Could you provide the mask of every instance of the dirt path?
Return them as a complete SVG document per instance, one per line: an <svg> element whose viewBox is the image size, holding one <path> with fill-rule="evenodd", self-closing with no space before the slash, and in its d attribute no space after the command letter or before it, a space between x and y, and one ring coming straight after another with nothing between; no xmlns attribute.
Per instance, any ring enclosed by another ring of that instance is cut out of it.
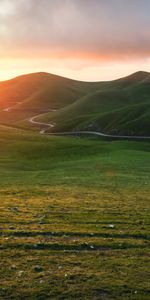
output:
<svg viewBox="0 0 150 300"><path fill-rule="evenodd" d="M29 118L29 122L35 125L41 125L47 127L49 127L45 129L40 130L40 134L45 134L45 133L48 128L52 128L54 127L54 124L50 123L47 123L35 121L35 117L36 118L42 114L38 114L40 115L37 115L33 117Z"/></svg>
<svg viewBox="0 0 150 300"><path fill-rule="evenodd" d="M42 114L40 114L33 117L29 118L29 122L36 125L42 125L47 128L40 130L40 134L55 135L75 135L83 135L81 134L88 135L92 135L104 137L109 138L120 139L124 139L141 140L150 140L150 137L146 136L127 136L123 135L117 136L119 135L113 135L105 134L100 132L92 131L75 131L67 132L53 133L49 133L46 131L50 128L52 128L56 125L52 123L47 123L35 121L35 119L41 115Z"/></svg>
<svg viewBox="0 0 150 300"><path fill-rule="evenodd" d="M111 135L95 131L73 131L69 132L51 133L50 133L46 131L50 128L52 128L56 125L53 123L47 123L36 121L34 120L43 114L38 114L38 115L31 117L27 120L32 124L40 126L38 125L41 125L45 127L39 131L40 134L53 135L69 135L67 136L74 135L74 136L81 135L92 135L104 137L112 139L122 139L139 140L150 140L150 136L134 136L116 135ZM8 107L2 110L6 112L11 112L11 109L14 107ZM51 110L47 112L53 112L57 110L55 110Z"/></svg>

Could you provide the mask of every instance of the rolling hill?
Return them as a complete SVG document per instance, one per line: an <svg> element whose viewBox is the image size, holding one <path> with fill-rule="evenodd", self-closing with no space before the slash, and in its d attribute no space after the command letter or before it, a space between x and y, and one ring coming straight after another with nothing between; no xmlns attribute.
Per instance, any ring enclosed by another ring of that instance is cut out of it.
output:
<svg viewBox="0 0 150 300"><path fill-rule="evenodd" d="M10 80L0 82L0 108L7 107L5 106L13 105L13 109L19 110L24 109L31 109L42 110L50 108L60 108L64 106L72 103L80 97L92 91L104 83L91 83L79 81L74 80L51 74L42 72L39 72L20 76Z"/></svg>
<svg viewBox="0 0 150 300"><path fill-rule="evenodd" d="M51 74L40 72L21 76L4 82L0 82L0 123L9 124L16 124L16 122L26 119L31 116L38 113L46 112L52 109L59 109L63 107L72 103L81 97L95 90L95 83L89 83L77 81Z"/></svg>
<svg viewBox="0 0 150 300"><path fill-rule="evenodd" d="M42 122L53 123L56 125L48 131L52 132L82 130L90 130L113 134L142 135L150 135L150 128L149 124L150 116L150 73L140 71L121 79L105 82L82 82L46 73L38 73L20 76L14 79L3 82L0 82L0 123L31 129L34 127L29 123L29 118L37 115L37 121Z"/></svg>
<svg viewBox="0 0 150 300"><path fill-rule="evenodd" d="M90 130L104 132L111 134L141 135L150 135L150 74L145 72L139 72L125 78L110 82L108 82L104 85L99 86L99 89L94 92L82 97L75 102L52 114L52 113L45 114L37 119L48 122L51 121L57 125L49 130L57 132L64 130Z"/></svg>

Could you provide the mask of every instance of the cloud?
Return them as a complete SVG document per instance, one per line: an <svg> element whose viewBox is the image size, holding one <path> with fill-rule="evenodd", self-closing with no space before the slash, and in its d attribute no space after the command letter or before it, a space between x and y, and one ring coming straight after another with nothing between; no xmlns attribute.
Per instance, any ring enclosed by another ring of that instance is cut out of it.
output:
<svg viewBox="0 0 150 300"><path fill-rule="evenodd" d="M149 0L88 0L10 0L0 0L0 55L14 56L61 57L81 57L81 59L87 58L103 60L119 60L145 58L150 57L150 17L149 19L150 4Z"/></svg>

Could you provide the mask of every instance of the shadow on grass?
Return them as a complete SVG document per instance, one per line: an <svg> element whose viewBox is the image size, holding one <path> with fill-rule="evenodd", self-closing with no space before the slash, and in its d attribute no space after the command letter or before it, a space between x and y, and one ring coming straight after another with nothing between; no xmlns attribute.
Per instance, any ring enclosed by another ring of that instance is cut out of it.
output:
<svg viewBox="0 0 150 300"><path fill-rule="evenodd" d="M89 251L104 251L111 250L132 249L144 249L149 248L149 245L139 245L127 243L119 243L121 244L114 243L110 245L107 244L103 245L99 245L92 243L83 243L78 245L72 244L64 244L52 243L54 244L46 243L28 244L12 243L8 243L6 244L1 246L0 249L15 249L34 250L45 250L60 251L69 252L74 251L72 252Z"/></svg>
<svg viewBox="0 0 150 300"><path fill-rule="evenodd" d="M128 239L136 239L150 240L150 236L149 235L141 234L130 234L106 233L95 233L69 232L55 232L37 231L16 231L14 232L7 232L7 235L19 237L34 237L38 236L55 237L67 237L69 238L74 237L88 238L92 237L109 238ZM1 231L0 235L4 234Z"/></svg>

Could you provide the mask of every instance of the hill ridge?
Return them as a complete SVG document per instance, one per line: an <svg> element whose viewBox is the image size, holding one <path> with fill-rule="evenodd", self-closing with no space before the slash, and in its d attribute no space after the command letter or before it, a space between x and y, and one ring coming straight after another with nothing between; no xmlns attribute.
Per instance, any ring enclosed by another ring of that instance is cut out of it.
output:
<svg viewBox="0 0 150 300"><path fill-rule="evenodd" d="M28 119L33 116L39 114L44 114L38 119L44 122L52 122L56 125L50 130L57 132L63 130L77 130L90 128L107 131L105 133L132 134L140 134L149 135L150 129L148 118L150 117L150 110L149 106L150 100L150 72L139 71L125 77L111 81L89 82L80 81L67 78L45 72L41 72L26 74L4 82L0 82L0 122L7 125L16 125L22 128L35 129L34 126L29 125ZM121 109L119 120L117 111ZM147 108L147 115L143 114ZM127 116L124 119L123 115ZM122 125L120 128L120 121Z"/></svg>

